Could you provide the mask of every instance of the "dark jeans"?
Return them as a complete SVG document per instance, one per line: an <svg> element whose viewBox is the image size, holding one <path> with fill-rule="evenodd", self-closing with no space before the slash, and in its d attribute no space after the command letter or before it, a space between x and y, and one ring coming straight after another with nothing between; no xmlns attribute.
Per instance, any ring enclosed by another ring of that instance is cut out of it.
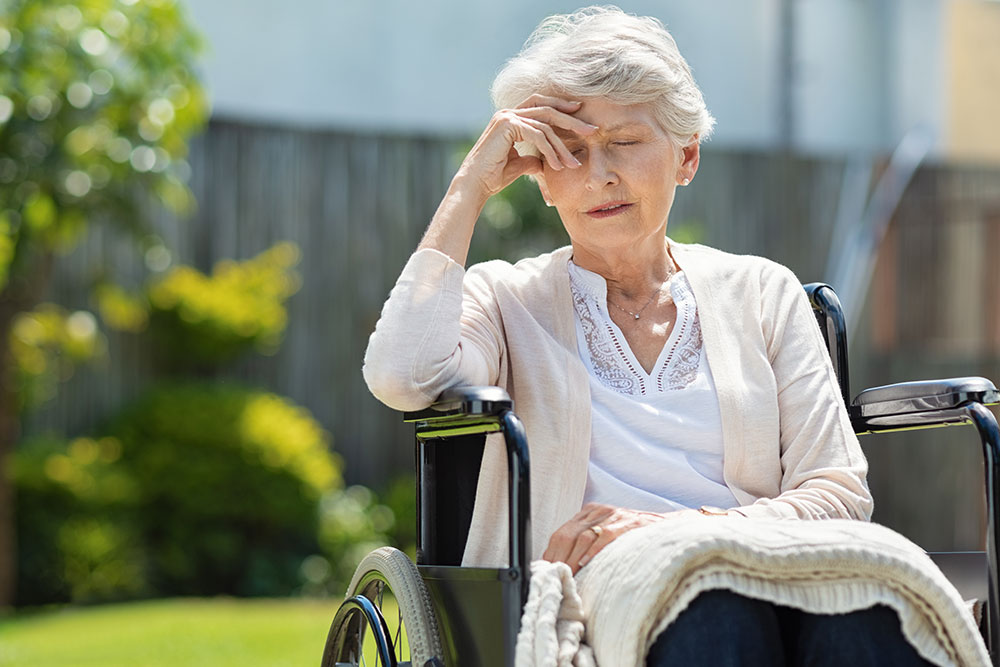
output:
<svg viewBox="0 0 1000 667"><path fill-rule="evenodd" d="M700 594L656 640L647 656L646 667L700 666L725 667L838 666L863 667L868 666L891 667L929 665L904 638L896 612L888 607L879 605L868 609L842 615L824 615L812 614L739 595L725 590L712 590Z"/></svg>

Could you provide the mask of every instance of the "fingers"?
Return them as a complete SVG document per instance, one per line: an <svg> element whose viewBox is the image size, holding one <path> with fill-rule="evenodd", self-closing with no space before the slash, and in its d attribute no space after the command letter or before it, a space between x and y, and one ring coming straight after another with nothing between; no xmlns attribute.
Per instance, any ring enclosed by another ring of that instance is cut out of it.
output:
<svg viewBox="0 0 1000 667"><path fill-rule="evenodd" d="M643 524L623 521L600 526L601 530L584 550L578 555L574 553L571 557L571 565L574 574L583 567L606 546L626 532Z"/></svg>
<svg viewBox="0 0 1000 667"><path fill-rule="evenodd" d="M574 575L609 544L622 535L636 528L664 520L667 515L650 512L633 510L598 504L588 504L554 533L542 558L551 562L560 561L569 564Z"/></svg>
<svg viewBox="0 0 1000 667"><path fill-rule="evenodd" d="M551 169L560 170L566 167L574 168L580 166L579 162L571 153L549 124L528 115L522 115L519 111L511 110L505 110L498 113L506 124L509 135L507 140L513 143L527 143L534 147ZM537 112L534 108L526 111Z"/></svg>
<svg viewBox="0 0 1000 667"><path fill-rule="evenodd" d="M598 127L554 107L541 106L515 110L517 114L523 117L528 117L543 121L547 124L567 130L582 135L589 135L596 131Z"/></svg>
<svg viewBox="0 0 1000 667"><path fill-rule="evenodd" d="M564 98L535 93L529 97L516 107L518 109L524 109L532 107L546 106L561 110L567 113L572 113L578 110L582 106L582 102L578 101L571 101Z"/></svg>
<svg viewBox="0 0 1000 667"><path fill-rule="evenodd" d="M564 143L556 134L551 126L538 120L528 118L524 120L534 128L542 132L549 145L553 148L559 160L560 165L572 168L581 167L581 163L572 154L567 148ZM550 160L550 166L553 166Z"/></svg>
<svg viewBox="0 0 1000 667"><path fill-rule="evenodd" d="M507 119L512 135L510 139L514 142L525 142L531 144L541 154L548 165L555 170L560 170L567 166L578 166L579 164L569 153L562 142L555 136L550 127L539 121L521 116L513 111L509 111ZM572 159L563 162L567 156Z"/></svg>
<svg viewBox="0 0 1000 667"><path fill-rule="evenodd" d="M579 569L579 561L582 555L586 553L597 539L603 528L601 524L606 521L616 513L619 509L612 506L591 503L585 506L573 517L561 526L551 537L542 558L551 562L561 561L569 564L574 573Z"/></svg>
<svg viewBox="0 0 1000 667"><path fill-rule="evenodd" d="M579 535L574 547L567 560L574 574L588 562L592 557L617 536L617 531L613 532L611 525L603 525L599 524L585 530Z"/></svg>
<svg viewBox="0 0 1000 667"><path fill-rule="evenodd" d="M542 160L534 156L520 156L509 160L504 169L503 185L505 187L522 175L535 175L543 172Z"/></svg>
<svg viewBox="0 0 1000 667"><path fill-rule="evenodd" d="M563 137L574 134L585 135L595 132L598 128L572 115L580 109L582 103L544 95L533 95L516 108L500 110L496 113L463 162L460 173L478 185L487 197L494 195L522 175L542 173L546 167L555 170L581 167L580 163L567 147ZM532 147L534 155L518 155L513 146L521 142Z"/></svg>
<svg viewBox="0 0 1000 667"><path fill-rule="evenodd" d="M596 131L597 127L571 115L580 109L582 103L551 96L534 94L509 113L508 120L517 125L524 124L542 135L528 131L522 126L521 131L525 138L519 140L531 143L545 158L547 164L556 171L566 167L574 168L582 165L572 154L553 128L558 128L581 135L589 135Z"/></svg>

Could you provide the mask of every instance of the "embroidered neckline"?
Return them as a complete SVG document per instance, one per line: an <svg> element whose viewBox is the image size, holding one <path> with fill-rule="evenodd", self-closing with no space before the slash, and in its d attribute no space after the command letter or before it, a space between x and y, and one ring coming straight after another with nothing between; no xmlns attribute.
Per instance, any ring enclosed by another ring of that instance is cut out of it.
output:
<svg viewBox="0 0 1000 667"><path fill-rule="evenodd" d="M600 275L581 268L570 261L568 265L574 305L583 336L580 352L583 357L585 348L591 372L603 385L619 393L630 395L644 395L684 389L697 377L703 345L696 307L690 285L683 271L677 272L668 285L677 307L677 320L651 372L647 374L637 362L620 329L615 325L608 312L605 281Z"/></svg>

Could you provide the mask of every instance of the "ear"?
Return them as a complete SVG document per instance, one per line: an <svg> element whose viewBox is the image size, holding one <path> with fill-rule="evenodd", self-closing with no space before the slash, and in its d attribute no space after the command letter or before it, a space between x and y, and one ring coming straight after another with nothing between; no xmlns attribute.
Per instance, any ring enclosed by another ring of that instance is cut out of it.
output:
<svg viewBox="0 0 1000 667"><path fill-rule="evenodd" d="M686 184L685 181L690 182L694 177L698 169L700 161L700 146L697 133L692 138L691 142L682 148L681 161L677 173L677 179L679 184Z"/></svg>
<svg viewBox="0 0 1000 667"><path fill-rule="evenodd" d="M544 176L540 173L529 176L537 185L542 196L547 206L553 206L552 199L546 184L544 180Z"/></svg>

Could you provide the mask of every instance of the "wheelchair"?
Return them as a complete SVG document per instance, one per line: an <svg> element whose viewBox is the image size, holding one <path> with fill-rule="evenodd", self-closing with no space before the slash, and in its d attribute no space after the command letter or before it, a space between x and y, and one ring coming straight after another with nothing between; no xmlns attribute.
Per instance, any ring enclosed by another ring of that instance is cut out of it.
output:
<svg viewBox="0 0 1000 667"><path fill-rule="evenodd" d="M364 557L331 624L322 659L322 667L369 665L429 667L508 667L513 665L516 640L529 583L530 533L529 453L524 429L506 392L499 387L459 387L446 391L426 410L404 413L404 420L416 426L417 564L401 552L384 546ZM985 551L929 554L966 599L986 600L980 623L993 666L1000 667L1000 580L998 576L1000 497L1000 427L987 405L1000 404L1000 393L989 379L972 377L900 383L867 389L850 400L845 318L837 295L827 284L811 283L804 287L825 340L855 432L860 435L971 423L977 430L983 447L987 520ZM509 566L501 569L460 567L462 555L469 529L486 434L499 432L504 438L508 462Z"/></svg>

